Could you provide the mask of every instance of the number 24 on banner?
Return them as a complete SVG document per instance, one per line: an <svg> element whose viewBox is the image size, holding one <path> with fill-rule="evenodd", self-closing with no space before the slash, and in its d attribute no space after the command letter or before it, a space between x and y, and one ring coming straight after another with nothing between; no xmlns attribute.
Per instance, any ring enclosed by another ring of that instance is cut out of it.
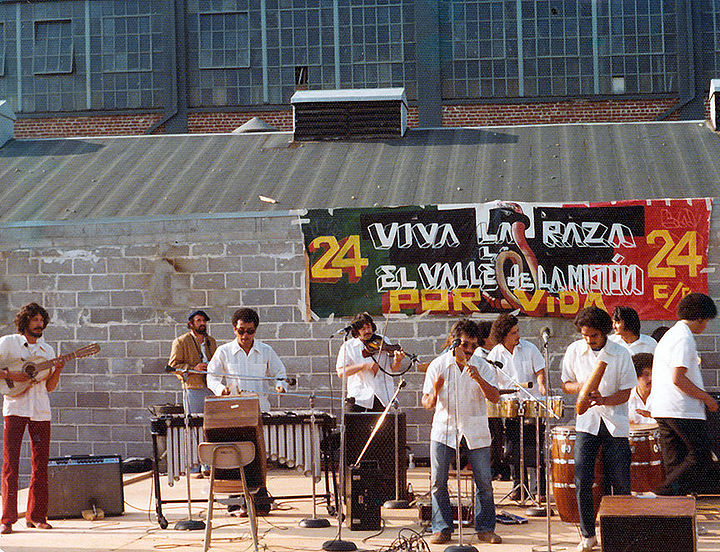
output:
<svg viewBox="0 0 720 552"><path fill-rule="evenodd" d="M359 281L363 271L369 264L368 259L361 256L359 235L350 235L338 241L334 236L318 236L308 245L308 252L313 253L321 249L326 250L312 265L310 269L311 281L333 283L339 281L345 271L348 275L348 279L352 283Z"/></svg>

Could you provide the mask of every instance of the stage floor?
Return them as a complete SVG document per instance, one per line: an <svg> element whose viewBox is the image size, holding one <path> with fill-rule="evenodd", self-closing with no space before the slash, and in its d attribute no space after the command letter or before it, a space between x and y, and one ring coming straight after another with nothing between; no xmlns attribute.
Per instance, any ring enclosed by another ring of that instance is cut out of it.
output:
<svg viewBox="0 0 720 552"><path fill-rule="evenodd" d="M173 531L176 522L187 518L187 504L163 504L163 512L169 523L168 529L162 530L157 522L151 476L127 476L124 489L126 506L124 515L96 521L79 519L53 520L54 530L26 529L23 519L13 526L14 534L0 536L0 548L5 552L93 551L98 552L155 552L165 550L202 550L204 531ZM259 518L259 535L261 549L272 551L321 551L323 543L337 537L337 523L333 518L329 529L305 529L298 526L299 520L312 516L312 505L310 499L279 502L269 515ZM341 539L354 543L359 550L389 550L400 535L410 538L414 532L423 532L417 508L406 510L382 510L383 531L351 531L344 525ZM545 517L536 517L521 525L497 525L496 532L504 539L501 545L480 544L470 528L464 529L464 542L480 549L519 552L547 549L548 530ZM247 520L228 515L224 506L216 504L213 526L212 550L243 551L253 549ZM705 531L697 540L697 551L720 551L720 501L698 501L697 522ZM311 494L310 479L290 470L273 470L268 472L268 490L273 495ZM550 530L552 549L573 551L579 539L577 526L562 522L553 515ZM524 516L525 507L499 500L511 489L509 482L494 482L497 509ZM429 492L429 468L416 468L407 473L417 498ZM162 499L186 499L186 487L184 479L169 488L166 477L161 477ZM208 479L192 479L191 493L194 499L207 497ZM205 517L206 503L193 502L193 518ZM428 545L432 552L443 552L448 545ZM326 508L322 505L317 508L318 517L328 517ZM21 492L19 507L24 510L27 492ZM450 544L458 544L457 529Z"/></svg>

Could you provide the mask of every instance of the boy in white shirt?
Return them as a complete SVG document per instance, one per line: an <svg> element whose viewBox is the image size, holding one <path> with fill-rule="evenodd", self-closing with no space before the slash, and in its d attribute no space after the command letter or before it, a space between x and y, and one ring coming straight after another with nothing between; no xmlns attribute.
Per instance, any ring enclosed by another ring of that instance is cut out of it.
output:
<svg viewBox="0 0 720 552"><path fill-rule="evenodd" d="M631 392L628 402L628 406L629 420L631 424L655 423L655 421L650 415L650 408L649 397L651 392L653 355L649 353L640 353L632 356L632 360L637 376L638 384Z"/></svg>
<svg viewBox="0 0 720 552"><path fill-rule="evenodd" d="M663 337L657 347L653 365L653 383L651 395L651 413L659 425L661 449L666 476L665 481L654 491L658 495L683 495L704 490L708 484L717 485L711 475L712 463L706 423L705 407L712 412L717 411L719 405L704 389L694 335L702 333L710 320L717 316L717 309L710 296L695 292L685 296L678 304L678 321Z"/></svg>

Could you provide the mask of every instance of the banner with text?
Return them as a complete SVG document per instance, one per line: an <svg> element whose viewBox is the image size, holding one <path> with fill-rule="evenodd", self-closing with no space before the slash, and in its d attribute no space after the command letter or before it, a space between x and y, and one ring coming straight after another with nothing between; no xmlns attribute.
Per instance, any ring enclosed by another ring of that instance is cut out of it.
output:
<svg viewBox="0 0 720 552"><path fill-rule="evenodd" d="M636 200L607 203L560 204L520 203L501 201L480 204L310 210L301 222L308 261L310 308L318 317L351 316L359 312L379 313L430 313L464 315L474 312L520 311L532 316L573 317L580 309L594 304L611 312L618 304L635 308L643 319L674 319L678 300L691 291L707 292L707 253L712 202L710 198L662 200Z"/></svg>

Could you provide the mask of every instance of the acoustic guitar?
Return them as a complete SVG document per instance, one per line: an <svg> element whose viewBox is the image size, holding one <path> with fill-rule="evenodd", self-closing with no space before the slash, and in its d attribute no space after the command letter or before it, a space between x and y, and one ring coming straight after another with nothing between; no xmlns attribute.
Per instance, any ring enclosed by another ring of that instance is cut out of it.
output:
<svg viewBox="0 0 720 552"><path fill-rule="evenodd" d="M5 379L0 377L0 393L7 396L15 397L23 394L29 387L35 383L43 381L50 377L53 371L54 363L58 361L66 362L69 360L91 356L99 352L100 348L98 344L91 344L75 351L49 360L39 356L26 359L19 359L6 362L0 361L0 370L7 370L12 373L21 373L27 375L30 379L23 381L17 381Z"/></svg>

